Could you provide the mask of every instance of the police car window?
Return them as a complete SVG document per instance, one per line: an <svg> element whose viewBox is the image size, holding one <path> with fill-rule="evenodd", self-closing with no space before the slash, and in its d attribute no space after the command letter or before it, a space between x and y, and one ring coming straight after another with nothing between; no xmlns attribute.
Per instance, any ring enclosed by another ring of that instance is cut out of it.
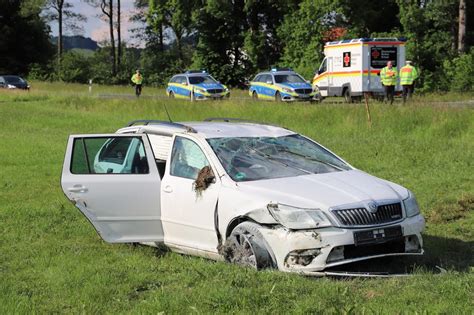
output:
<svg viewBox="0 0 474 315"><path fill-rule="evenodd" d="M174 77L169 81L172 83L178 83L178 81L179 77Z"/></svg>
<svg viewBox="0 0 474 315"><path fill-rule="evenodd" d="M187 178L195 180L197 177L200 170L204 167L209 165L208 161L204 154L200 148L194 141L184 138L180 137L176 137L171 155L170 174L174 176Z"/></svg>
<svg viewBox="0 0 474 315"><path fill-rule="evenodd" d="M252 80L255 82L260 82L260 80L262 76L263 75L258 75Z"/></svg>
<svg viewBox="0 0 474 315"><path fill-rule="evenodd" d="M272 82L269 84L273 83L272 76L270 75L263 75L262 78L262 82L267 83Z"/></svg>
<svg viewBox="0 0 474 315"><path fill-rule="evenodd" d="M217 83L214 79L209 76L190 76L189 78L190 84L198 84L205 83L203 84L213 83Z"/></svg>
<svg viewBox="0 0 474 315"><path fill-rule="evenodd" d="M274 75L275 81L277 83L304 83L305 81L299 75L293 74L283 74L279 75Z"/></svg>

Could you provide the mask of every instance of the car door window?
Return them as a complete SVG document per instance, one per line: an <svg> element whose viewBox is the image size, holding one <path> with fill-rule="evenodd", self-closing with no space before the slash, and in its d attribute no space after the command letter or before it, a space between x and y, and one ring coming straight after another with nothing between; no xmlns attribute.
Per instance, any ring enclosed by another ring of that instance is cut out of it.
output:
<svg viewBox="0 0 474 315"><path fill-rule="evenodd" d="M193 141L186 138L176 137L174 142L171 159L170 171L170 175L180 177L196 180L198 176L199 171L204 167L210 165L205 155L199 146Z"/></svg>
<svg viewBox="0 0 474 315"><path fill-rule="evenodd" d="M148 164L143 144L141 139L136 137L99 137L95 138L76 138L74 141L71 165L71 173L76 174L145 174L149 173Z"/></svg>
<svg viewBox="0 0 474 315"><path fill-rule="evenodd" d="M271 84L273 83L271 75L264 75L263 78L262 77L264 83Z"/></svg>

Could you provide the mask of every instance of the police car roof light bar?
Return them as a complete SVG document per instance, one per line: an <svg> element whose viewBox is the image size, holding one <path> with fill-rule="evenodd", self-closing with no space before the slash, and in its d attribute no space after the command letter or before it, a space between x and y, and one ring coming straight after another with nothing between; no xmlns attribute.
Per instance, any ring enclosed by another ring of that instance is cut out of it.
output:
<svg viewBox="0 0 474 315"><path fill-rule="evenodd" d="M184 73L188 74L192 74L203 73L207 73L207 71L203 69L199 70L188 70Z"/></svg>
<svg viewBox="0 0 474 315"><path fill-rule="evenodd" d="M272 67L271 70L272 72L281 71L293 71L292 68L286 67Z"/></svg>

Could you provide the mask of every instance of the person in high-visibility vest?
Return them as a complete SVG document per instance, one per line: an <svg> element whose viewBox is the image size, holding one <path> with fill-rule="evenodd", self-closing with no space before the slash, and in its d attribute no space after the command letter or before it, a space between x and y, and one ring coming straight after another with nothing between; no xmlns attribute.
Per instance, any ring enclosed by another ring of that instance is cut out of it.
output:
<svg viewBox="0 0 474 315"><path fill-rule="evenodd" d="M405 66L400 69L400 84L402 85L403 91L402 93L403 97L403 102L407 102L405 101L411 97L414 91L414 81L419 77L418 72L415 67L412 66L412 62L408 60L407 60Z"/></svg>
<svg viewBox="0 0 474 315"><path fill-rule="evenodd" d="M397 85L398 72L396 68L392 66L392 62L388 60L387 65L387 66L382 69L380 73L381 80L384 87L384 101L390 101L390 104L393 104L394 98L394 94L396 83Z"/></svg>
<svg viewBox="0 0 474 315"><path fill-rule="evenodd" d="M142 90L143 76L141 75L139 70L136 70L136 73L132 76L131 80L134 85L135 83L135 92L137 97L139 97L141 93Z"/></svg>

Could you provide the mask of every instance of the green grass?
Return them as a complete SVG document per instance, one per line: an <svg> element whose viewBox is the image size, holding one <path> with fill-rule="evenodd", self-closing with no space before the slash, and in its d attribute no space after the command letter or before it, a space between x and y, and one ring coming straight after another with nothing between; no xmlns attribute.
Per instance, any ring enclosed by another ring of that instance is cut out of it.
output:
<svg viewBox="0 0 474 315"><path fill-rule="evenodd" d="M420 97L411 105L391 107L371 102L372 128L367 125L364 105L324 104L320 105L260 103L249 101L243 91L232 92L238 99L220 102L189 102L159 98L100 98L98 94L132 94L132 87L95 87L90 95L86 86L33 82L33 89L30 93L0 91L0 313L230 313L375 313L472 313L474 309L474 110L472 105L452 106L443 102L469 100L466 95L443 96L442 103L431 104L438 96ZM64 196L59 185L63 157L68 135L75 133L111 133L129 121L136 119L166 119L164 103L175 121L199 120L213 116L241 117L283 125L312 137L357 167L374 175L399 183L415 192L428 223L424 236L426 254L423 258L370 261L363 264L377 269L389 265L415 270L410 278L337 280L329 278L315 279L273 271L256 272L224 263L180 255L143 246L113 245L101 241L90 224ZM162 89L145 88L144 96L164 95ZM449 270L444 274L436 274L434 265Z"/></svg>

